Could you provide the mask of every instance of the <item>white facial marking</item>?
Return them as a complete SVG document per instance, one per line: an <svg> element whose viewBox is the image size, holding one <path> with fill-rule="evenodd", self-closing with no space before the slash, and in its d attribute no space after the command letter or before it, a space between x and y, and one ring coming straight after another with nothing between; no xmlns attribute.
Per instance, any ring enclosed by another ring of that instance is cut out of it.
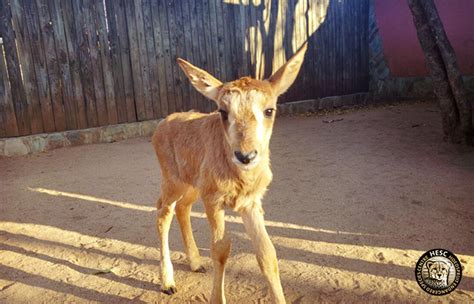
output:
<svg viewBox="0 0 474 304"><path fill-rule="evenodd" d="M238 146L238 140L239 142L236 120L240 115L244 115L249 109L252 113L255 120L255 127L254 134L246 134L251 136L255 139L257 143L262 143L266 141L268 136L266 135L265 122L264 109L262 109L260 101L264 98L263 94L258 91L254 90L244 93L243 95L239 92L233 92L228 94L222 98L222 102L226 104L228 111L228 141L231 146ZM232 162L242 170L250 170L256 167L260 161L260 154L259 154L248 164L244 164L238 160L236 156L232 154ZM253 147L258 150L260 147Z"/></svg>
<svg viewBox="0 0 474 304"><path fill-rule="evenodd" d="M263 112L258 103L254 103L252 106L252 110L255 117L257 126L256 129L256 137L259 142L262 142L264 139L265 131L264 120L265 118Z"/></svg>

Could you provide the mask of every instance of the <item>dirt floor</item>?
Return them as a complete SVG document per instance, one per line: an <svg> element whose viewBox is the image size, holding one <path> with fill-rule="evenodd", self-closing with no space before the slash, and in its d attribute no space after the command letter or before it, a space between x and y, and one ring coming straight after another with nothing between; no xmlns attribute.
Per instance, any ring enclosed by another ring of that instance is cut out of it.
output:
<svg viewBox="0 0 474 304"><path fill-rule="evenodd" d="M340 302L474 302L474 148L458 148L442 142L439 113L433 104L413 104L392 106L324 116L278 117L271 146L274 180L264 201L268 229L279 255L282 283L289 303ZM160 177L158 164L148 139L135 139L120 142L63 149L37 155L0 160L0 302L109 302L187 303L208 301L210 295L212 266L209 256L209 230L200 201L194 206L192 220L197 242L205 261L207 273L193 273L188 268L177 224L173 222L170 240L178 293L170 297L160 292L158 240L155 230L155 202L159 194ZM271 300L239 217L230 211L227 223L233 243L232 255L227 265L225 289L229 303L263 303ZM420 289L414 279L414 266L419 257L427 250L440 247L450 250L460 258L464 269L460 286L447 297L430 296Z"/></svg>

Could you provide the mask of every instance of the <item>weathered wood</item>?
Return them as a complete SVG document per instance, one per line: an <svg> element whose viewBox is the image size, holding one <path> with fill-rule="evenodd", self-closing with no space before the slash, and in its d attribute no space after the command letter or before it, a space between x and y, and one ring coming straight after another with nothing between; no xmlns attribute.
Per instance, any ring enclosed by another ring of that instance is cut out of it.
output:
<svg viewBox="0 0 474 304"><path fill-rule="evenodd" d="M143 96L145 95L143 83L141 70L139 49L138 42L138 37L136 19L135 6L134 1L128 1L124 0L127 24L129 43L132 72L135 101L136 112L138 121L142 121L146 119L145 97Z"/></svg>
<svg viewBox="0 0 474 304"><path fill-rule="evenodd" d="M54 114L55 127L56 131L64 131L66 128L66 118L64 106L62 87L62 82L60 68L58 64L54 34L53 23L51 19L47 0L36 0L39 16L39 24L42 35L43 44L45 52L46 63L51 93L51 97Z"/></svg>
<svg viewBox="0 0 474 304"><path fill-rule="evenodd" d="M8 78L6 64L3 57L4 51L3 46L4 45L0 44L0 105L0 112L1 122L0 126L2 137L18 136L19 135L15 113L10 86L10 82Z"/></svg>
<svg viewBox="0 0 474 304"><path fill-rule="evenodd" d="M196 31L193 35L198 42L198 46L199 50L195 55L196 61L196 65L201 68L206 69L207 63L207 50L204 32L204 28L203 19L204 19L203 12L203 4L199 1L194 1L195 10L195 14L193 17L193 23L196 29ZM200 111L206 111L208 105L211 101L208 100L201 95L198 101L198 107Z"/></svg>
<svg viewBox="0 0 474 304"><path fill-rule="evenodd" d="M180 69L176 63L176 59L182 51L182 42L180 37L180 33L181 29L179 29L176 23L178 18L176 15L177 5L178 5L176 1L169 1L168 4L167 13L170 38L171 64L173 72L173 85L175 89L175 97L176 111L183 111L183 90L182 73Z"/></svg>
<svg viewBox="0 0 474 304"><path fill-rule="evenodd" d="M54 132L55 130L54 117L51 99L50 89L43 44L39 24L38 10L35 1L25 1L23 5L25 12L25 17L24 22L27 24L30 42L31 52L34 65L34 69L38 94L38 101L40 105L40 114L42 118L43 126L43 131L48 132Z"/></svg>
<svg viewBox="0 0 474 304"><path fill-rule="evenodd" d="M226 65L226 38L224 34L224 29L226 22L223 18L222 9L222 5L223 5L221 1L216 1L216 7L215 14L217 30L216 39L217 37L217 46L216 51L217 49L216 57L217 55L217 61L219 65L220 74L218 76L221 81L227 81L228 77L227 72L228 67ZM251 11L248 8L247 11Z"/></svg>
<svg viewBox="0 0 474 304"><path fill-rule="evenodd" d="M161 30L162 38L161 36L162 45L161 47L164 54L164 58L166 74L167 93L168 101L168 109L170 113L175 112L176 110L176 101L177 97L176 90L176 86L174 85L173 70L173 66L176 64L173 58L172 60L171 48L171 44L170 29L168 23L168 6L167 1L158 1L158 16L160 23L162 31Z"/></svg>
<svg viewBox="0 0 474 304"><path fill-rule="evenodd" d="M158 1L151 0L152 20L154 44L155 48L156 56L156 66L158 74L156 76L153 81L158 82L159 90L159 99L160 103L161 115L164 116L170 114L168 107L168 94L166 84L166 67L165 63L163 46L162 33L164 30L160 21L160 15L159 10Z"/></svg>
<svg viewBox="0 0 474 304"><path fill-rule="evenodd" d="M24 9L18 0L15 0L10 3L11 7L13 26L16 36L20 64L27 101L27 106L28 120L30 121L31 129L31 133L35 134L43 132L43 125L39 101L38 90L36 82L36 77L34 69L34 64L31 50L30 37L27 25L24 21L26 18Z"/></svg>
<svg viewBox="0 0 474 304"><path fill-rule="evenodd" d="M120 0L12 0L0 2L9 15L1 20L6 32L4 36L8 81L20 133L25 135L40 131L40 120L46 132L75 128L82 128L163 117L172 112L193 109L208 111L215 110L215 105L193 89L176 63L176 58L181 57L206 70L224 82L250 74L259 78L267 77L286 61L306 39L310 42L304 66L293 87L281 98L280 102L365 91L368 86L368 65L367 22L368 0L355 1L303 0L220 1ZM9 2L15 4L15 19L12 25ZM2 120L1 136L6 136L5 124ZM325 24L315 33L319 25L325 18ZM327 17L325 12L330 1L329 10ZM13 26L18 30L15 38Z"/></svg>
<svg viewBox="0 0 474 304"><path fill-rule="evenodd" d="M62 94L64 107L66 125L66 129L77 129L77 124L76 111L74 103L73 83L71 78L70 65L68 57L67 43L65 38L63 17L60 11L59 2L53 0L49 0L48 5L50 12L51 20L52 24L56 50L56 61L57 61Z"/></svg>
<svg viewBox="0 0 474 304"><path fill-rule="evenodd" d="M159 73L159 68L158 64L157 53L155 49L153 18L150 0L142 0L142 8L144 24L144 29L146 45L146 52L148 60L149 72L149 81L152 105L154 115L151 117L157 117L162 116L161 104L160 100Z"/></svg>
<svg viewBox="0 0 474 304"><path fill-rule="evenodd" d="M104 0L96 0L94 4L96 13L95 17L97 26L97 32L99 43L99 50L102 67L103 82L104 84L105 101L107 110L108 124L117 124L118 120L117 108L115 94L114 80L112 70L112 60L109 48L109 41L107 31L105 11L104 4L105 6Z"/></svg>
<svg viewBox="0 0 474 304"><path fill-rule="evenodd" d="M139 57L139 67L140 69L143 88L143 93L145 112L145 119L153 119L153 107L151 90L150 81L150 68L147 51L147 44L145 36L144 21L143 13L142 8L142 2L147 0L137 0L132 2L136 3L135 4L135 10L137 33L137 37Z"/></svg>
<svg viewBox="0 0 474 304"><path fill-rule="evenodd" d="M183 11L184 11L180 2L177 2L175 8L175 13L176 19L175 19L177 31L176 42L176 58L186 56L187 52L186 45L185 24L189 21L183 17ZM191 99L190 91L194 90L191 86L187 85L189 82L187 78L179 68L179 81L178 85L182 88L182 107L181 111L187 111L191 109L190 99Z"/></svg>
<svg viewBox="0 0 474 304"><path fill-rule="evenodd" d="M111 0L109 1L114 2L117 21L117 26L120 48L120 55L124 88L125 99L127 111L127 121L132 122L137 121L137 117L135 103L135 98L134 85L132 75L132 71L130 50L128 32L124 0Z"/></svg>
<svg viewBox="0 0 474 304"><path fill-rule="evenodd" d="M81 0L84 9L84 21L86 25L87 40L89 47L93 81L95 97L95 103L97 111L98 122L100 126L107 125L108 123L107 102L106 104L105 89L102 68L102 61L99 52L99 41L97 33L98 27L96 17L96 9L94 0Z"/></svg>
<svg viewBox="0 0 474 304"><path fill-rule="evenodd" d="M79 60L80 64L80 77L82 81L85 110L87 117L87 123L88 127L95 127L99 125L97 112L95 98L94 80L92 76L92 63L89 51L88 31L87 19L84 10L86 9L82 2L72 0L75 19L75 25Z"/></svg>
<svg viewBox="0 0 474 304"><path fill-rule="evenodd" d="M118 5L118 1L110 0L105 0L106 12L107 12L106 17L109 31L108 32L108 39L110 50L110 58L112 71L110 71L111 75L113 78L113 84L115 100L117 112L117 122L120 123L127 122L127 109L124 84L120 45L117 20L116 14L117 14L116 6Z"/></svg>
<svg viewBox="0 0 474 304"><path fill-rule="evenodd" d="M191 12L190 2L186 1L181 1L181 9L183 13L183 27L184 35L186 60L192 62L196 62L194 54L196 47L196 43L193 44ZM197 104L198 95L199 93L191 87L189 81L184 81L183 86L187 89L188 95L187 105L187 109L198 109Z"/></svg>
<svg viewBox="0 0 474 304"><path fill-rule="evenodd" d="M3 40L4 50L12 97L17 122L18 134L21 135L26 135L31 133L30 123L28 117L28 104L25 90L23 85L19 63L19 61L13 28L11 20L11 11L7 1L0 1L0 35Z"/></svg>
<svg viewBox="0 0 474 304"><path fill-rule="evenodd" d="M74 10L71 0L60 1L60 4L64 26L64 32L66 40L69 63L69 67L71 76L73 95L73 104L75 113L77 129L88 128L86 110L84 100L84 96L82 83L80 73L80 61L78 52L79 48L75 29ZM46 71L42 72L46 74Z"/></svg>
<svg viewBox="0 0 474 304"><path fill-rule="evenodd" d="M214 65L214 59L213 61L214 55L215 47L212 43L212 36L210 18L210 12L209 1L203 1L202 6L202 13L203 11L202 20L204 27L204 32L200 32L204 36L206 48L206 65L204 65L204 69L211 71L212 74L215 74L216 69ZM203 105L205 106L204 111L208 112L212 111L215 107L212 102L208 102Z"/></svg>

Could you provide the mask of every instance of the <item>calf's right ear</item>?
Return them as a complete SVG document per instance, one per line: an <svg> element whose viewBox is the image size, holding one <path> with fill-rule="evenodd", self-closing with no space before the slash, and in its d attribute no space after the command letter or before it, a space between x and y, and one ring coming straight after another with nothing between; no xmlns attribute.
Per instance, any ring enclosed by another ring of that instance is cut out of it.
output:
<svg viewBox="0 0 474 304"><path fill-rule="evenodd" d="M194 88L206 97L217 102L219 91L222 86L222 82L217 79L211 75L207 72L203 70L180 58L176 60L183 71L189 79Z"/></svg>

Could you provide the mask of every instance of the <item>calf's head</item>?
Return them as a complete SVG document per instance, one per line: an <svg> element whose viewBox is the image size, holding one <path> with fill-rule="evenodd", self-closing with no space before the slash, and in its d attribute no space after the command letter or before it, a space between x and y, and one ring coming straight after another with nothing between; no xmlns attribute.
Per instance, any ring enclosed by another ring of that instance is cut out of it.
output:
<svg viewBox="0 0 474 304"><path fill-rule="evenodd" d="M268 155L269 143L272 131L276 108L277 98L289 88L296 78L302 64L307 47L305 43L291 59L267 80L258 80L248 77L244 77L234 81L223 83L205 71L196 67L182 59L178 59L178 63L193 85L199 92L216 103L221 116L221 123L227 143L231 151L229 156L238 167L244 170L250 170L258 164L262 157Z"/></svg>

